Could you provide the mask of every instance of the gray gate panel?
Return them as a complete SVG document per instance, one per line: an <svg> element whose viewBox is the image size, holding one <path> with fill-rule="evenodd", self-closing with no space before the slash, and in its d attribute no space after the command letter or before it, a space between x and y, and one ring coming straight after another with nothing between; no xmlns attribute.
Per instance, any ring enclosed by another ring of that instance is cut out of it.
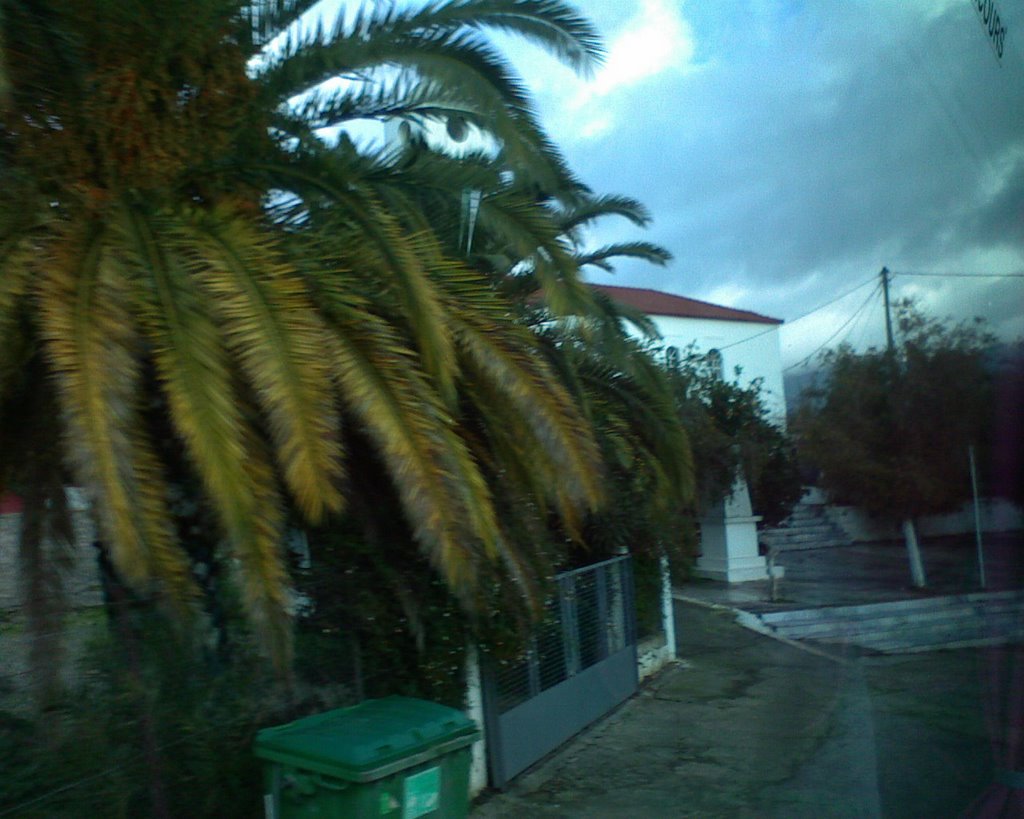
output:
<svg viewBox="0 0 1024 819"><path fill-rule="evenodd" d="M556 580L557 593L546 603L547 618L538 626L523 654L516 659L484 664L484 706L491 785L503 789L508 781L631 696L637 688L636 635L631 564L627 555L559 574Z"/></svg>
<svg viewBox="0 0 1024 819"><path fill-rule="evenodd" d="M494 781L498 787L562 744L631 696L637 688L637 660L635 646L630 646L586 670L497 717L502 744L502 781Z"/></svg>

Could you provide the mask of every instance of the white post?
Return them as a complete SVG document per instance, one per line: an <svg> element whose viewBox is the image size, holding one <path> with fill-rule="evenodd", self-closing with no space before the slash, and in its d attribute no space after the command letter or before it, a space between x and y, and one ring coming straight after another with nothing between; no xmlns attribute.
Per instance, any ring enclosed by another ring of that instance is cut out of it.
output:
<svg viewBox="0 0 1024 819"><path fill-rule="evenodd" d="M977 476L974 445L968 447L972 488L974 516L980 588L986 588L986 581L979 500Z"/></svg>
<svg viewBox="0 0 1024 819"><path fill-rule="evenodd" d="M672 660L677 658L673 599L672 594L670 567L667 555L662 555L660 559L660 566L662 585L662 624L667 648L666 655L667 659Z"/></svg>
<svg viewBox="0 0 1024 819"><path fill-rule="evenodd" d="M913 585L918 588L926 587L926 577L917 537L916 528L912 518L903 519L902 527L908 554Z"/></svg>
<svg viewBox="0 0 1024 819"><path fill-rule="evenodd" d="M486 789L488 783L486 751L486 730L484 714L482 684L478 650L475 644L470 643L467 647L465 664L466 682L466 715L473 720L481 731L481 737L472 745L469 778L469 791L471 799Z"/></svg>

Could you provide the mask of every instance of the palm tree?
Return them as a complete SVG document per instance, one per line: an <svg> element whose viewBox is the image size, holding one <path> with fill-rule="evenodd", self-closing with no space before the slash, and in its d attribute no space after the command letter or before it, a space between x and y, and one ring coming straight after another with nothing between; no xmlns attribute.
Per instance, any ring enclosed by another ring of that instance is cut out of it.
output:
<svg viewBox="0 0 1024 819"><path fill-rule="evenodd" d="M345 459L344 424L362 429L388 471L413 534L452 589L469 599L479 563L510 555L480 463L458 425L460 399L488 402L494 417L514 420L524 448L543 449L548 463L527 485L567 518L599 502L598 451L581 417L537 351L534 336L510 320L511 308L484 277L447 255L427 212L405 186L395 151L359 151L346 139L332 146L317 134L361 118L446 121L456 116L488 136L506 167L548 189L577 184L539 125L520 82L483 33L489 28L520 34L584 72L600 57L591 25L558 0L452 0L406 10L390 4L364 7L326 26L302 26L312 0L205 0L62 2L0 1L0 172L6 197L0 217L0 428L15 444L0 480L45 490L26 492L32 514L45 515L69 478L87 488L116 567L127 581L185 615L194 608L195 584L168 505L170 465L157 431L167 428L218 518L247 612L263 644L280 663L288 658L288 577L279 542L286 505L312 523L341 508L361 466ZM518 194L504 205L536 233L534 247L550 240L549 224ZM29 399L39 408L31 436L18 436L18 414ZM456 180L434 194L456 202L463 191ZM563 264L559 276L571 289L575 271Z"/></svg>
<svg viewBox="0 0 1024 819"><path fill-rule="evenodd" d="M644 240L614 243L595 249L588 248L586 229L602 219L615 215L642 229L650 224L650 212L634 198L618 195L599 195L579 184L545 198L543 202L555 239L517 258L488 250L515 247L503 239L501 219L484 221L477 264L487 266L500 288L520 304L521 320L538 335L545 355L595 432L606 468L607 505L580 521L571 520L569 533L599 551L612 552L622 547L659 554L679 539L679 519L693 511L697 477L690 442L673 389L673 377L657 356L658 331L649 317L572 278L572 285L583 291L583 298L565 299L560 277L552 274L552 247L560 248L578 271L594 266L611 273L618 258L631 258L662 266L672 258L667 249ZM487 194L481 199L481 219L486 215Z"/></svg>

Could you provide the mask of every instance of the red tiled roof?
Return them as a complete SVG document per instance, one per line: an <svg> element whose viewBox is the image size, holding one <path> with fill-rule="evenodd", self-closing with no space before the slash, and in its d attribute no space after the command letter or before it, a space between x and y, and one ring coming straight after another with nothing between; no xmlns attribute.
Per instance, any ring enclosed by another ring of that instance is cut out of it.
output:
<svg viewBox="0 0 1024 819"><path fill-rule="evenodd" d="M783 324L782 320L765 316L754 312L721 306L656 290L598 284L591 284L591 286L627 306L640 310L649 315L671 316L689 318L711 319L769 324Z"/></svg>

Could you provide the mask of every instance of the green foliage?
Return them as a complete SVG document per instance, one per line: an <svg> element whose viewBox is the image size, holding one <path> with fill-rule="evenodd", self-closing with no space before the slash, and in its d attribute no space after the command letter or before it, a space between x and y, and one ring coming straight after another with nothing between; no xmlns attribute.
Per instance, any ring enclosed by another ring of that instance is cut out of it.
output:
<svg viewBox="0 0 1024 819"><path fill-rule="evenodd" d="M457 600L415 548L409 536L392 540L387 533L370 542L367 533L373 530L350 519L337 520L310 533L310 547L316 556L311 568L297 572L297 591L308 599L308 613L299 618L300 649L296 667L299 674L323 682L337 681L339 675L355 680L364 696L372 697L395 694L421 697L461 707L465 693L464 660L469 625ZM324 663L324 659L334 657L335 669Z"/></svg>
<svg viewBox="0 0 1024 819"><path fill-rule="evenodd" d="M680 355L666 356L666 365L680 416L692 442L699 502L702 509L715 504L730 493L738 474L746 479L755 513L763 517L762 525L771 526L786 518L802 493L794 449L787 435L771 418L762 397L760 380L755 380L746 386L741 385L738 371L734 382L723 379L716 362L690 348Z"/></svg>
<svg viewBox="0 0 1024 819"><path fill-rule="evenodd" d="M262 789L261 766L251 752L256 731L310 712L351 703L353 692L337 685L312 687L300 682L289 690L268 675L265 666L253 655L237 654L230 665L211 664L183 645L160 617L134 613L131 628L98 635L75 674L76 681L63 698L29 720L0 710L0 747L5 763L0 786L0 812L15 810L18 817L96 816L129 817L157 815L156 802L162 800L170 816L249 817L259 814Z"/></svg>
<svg viewBox="0 0 1024 819"><path fill-rule="evenodd" d="M634 556L632 561L636 615L637 634L640 639L657 634L662 630L662 593L663 589L660 556L642 552Z"/></svg>
<svg viewBox="0 0 1024 819"><path fill-rule="evenodd" d="M822 360L826 373L823 383L807 392L796 422L802 454L821 470L821 484L837 502L860 505L872 513L899 519L951 510L970 496L968 449L972 444L984 450L988 440L993 391L993 375L985 360L994 340L980 321L956 324L927 317L908 301L897 305L897 344L893 354L873 348L859 355L846 345L824 353Z"/></svg>

